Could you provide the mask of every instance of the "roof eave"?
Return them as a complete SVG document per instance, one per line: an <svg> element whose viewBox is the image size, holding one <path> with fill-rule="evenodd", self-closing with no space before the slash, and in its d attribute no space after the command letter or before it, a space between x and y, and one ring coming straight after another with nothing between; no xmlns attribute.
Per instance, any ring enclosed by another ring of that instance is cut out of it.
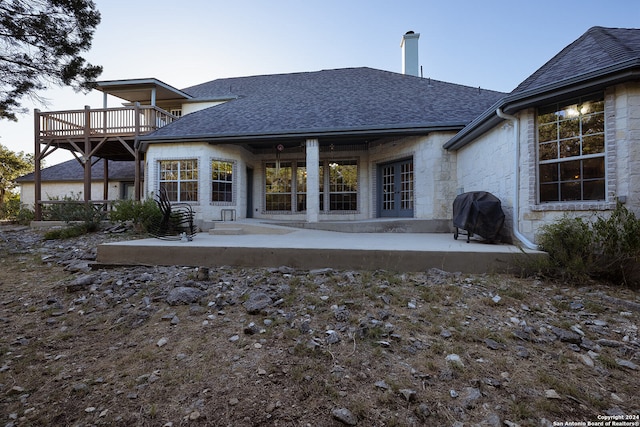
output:
<svg viewBox="0 0 640 427"><path fill-rule="evenodd" d="M633 80L640 80L640 58L627 61L595 71L522 92L507 96L486 111L445 144L442 148L455 151L466 146L504 120L497 116L496 110L500 107L506 114L514 114L526 108L534 107L557 99L603 89L609 86Z"/></svg>
<svg viewBox="0 0 640 427"><path fill-rule="evenodd" d="M231 134L212 135L208 134L179 136L141 136L136 143L144 152L150 144L159 143L176 143L193 142L224 143L269 142L275 140L283 140L317 138L354 137L376 137L422 135L434 132L459 131L464 128L466 123L436 123L428 125L392 128L386 127L338 130L327 129L321 130L311 130L269 133L250 133L237 135Z"/></svg>

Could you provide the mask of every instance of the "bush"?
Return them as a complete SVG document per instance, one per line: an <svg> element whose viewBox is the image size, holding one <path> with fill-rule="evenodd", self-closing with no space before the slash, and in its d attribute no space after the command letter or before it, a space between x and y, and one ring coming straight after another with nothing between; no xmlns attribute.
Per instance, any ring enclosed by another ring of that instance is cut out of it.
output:
<svg viewBox="0 0 640 427"><path fill-rule="evenodd" d="M151 198L148 198L142 202L131 200L123 200L117 201L114 205L114 209L110 215L110 220L123 222L132 221L141 232L148 232L152 224L161 222L162 217L162 213L155 201Z"/></svg>
<svg viewBox="0 0 640 427"><path fill-rule="evenodd" d="M575 281L587 278L606 280L613 283L636 287L640 284L640 270L638 262L640 258L640 220L619 202L608 217L597 216L595 220L590 222L579 218L570 218L566 215L555 223L543 226L538 237L540 248L548 253L548 259L537 269L544 275Z"/></svg>
<svg viewBox="0 0 640 427"><path fill-rule="evenodd" d="M85 224L78 224L74 225L70 225L63 228L58 228L47 231L44 235L44 240L50 240L65 239L77 237L88 233L96 230L89 230Z"/></svg>
<svg viewBox="0 0 640 427"><path fill-rule="evenodd" d="M7 199L4 204L0 208L0 219L7 219L18 223L22 225L28 225L34 218L34 212L26 207L26 205L21 204L20 201L19 196L14 196Z"/></svg>

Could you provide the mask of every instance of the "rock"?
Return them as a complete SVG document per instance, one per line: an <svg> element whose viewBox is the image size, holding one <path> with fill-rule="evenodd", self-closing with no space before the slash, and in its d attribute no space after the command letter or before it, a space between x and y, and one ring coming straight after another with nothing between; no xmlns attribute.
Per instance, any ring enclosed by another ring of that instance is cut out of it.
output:
<svg viewBox="0 0 640 427"><path fill-rule="evenodd" d="M461 402L462 406L466 409L470 409L476 406L476 402L483 396L478 388L470 387L465 387L461 396Z"/></svg>
<svg viewBox="0 0 640 427"><path fill-rule="evenodd" d="M594 367L594 362L588 355L584 354L579 354L575 357L585 365L590 367Z"/></svg>
<svg viewBox="0 0 640 427"><path fill-rule="evenodd" d="M446 339L453 337L450 331L446 329L442 329L440 336Z"/></svg>
<svg viewBox="0 0 640 427"><path fill-rule="evenodd" d="M330 330L326 331L326 335L327 333L326 342L328 344L335 344L339 342L340 342L340 337L336 331L332 330Z"/></svg>
<svg viewBox="0 0 640 427"><path fill-rule="evenodd" d="M502 299L499 295L495 295L492 299L492 301L496 304L498 304L501 300Z"/></svg>
<svg viewBox="0 0 640 427"><path fill-rule="evenodd" d="M399 392L408 402L410 402L414 401L417 395L417 391L410 389L400 389Z"/></svg>
<svg viewBox="0 0 640 427"><path fill-rule="evenodd" d="M249 335L253 335L259 333L259 329L257 325L253 322L251 322L246 326L245 326L243 330L244 334Z"/></svg>
<svg viewBox="0 0 640 427"><path fill-rule="evenodd" d="M640 368L639 366L632 362L627 360L617 359L615 359L616 362L618 366L624 367L633 370L639 370Z"/></svg>
<svg viewBox="0 0 640 427"><path fill-rule="evenodd" d="M502 423L499 415L495 413L491 413L486 419L482 421L480 425L482 426L493 427L500 427L503 425Z"/></svg>
<svg viewBox="0 0 640 427"><path fill-rule="evenodd" d="M344 424L353 426L357 425L357 419L352 412L345 408L334 408L332 411L332 416L337 420Z"/></svg>
<svg viewBox="0 0 640 427"><path fill-rule="evenodd" d="M454 365L457 365L461 367L464 367L464 364L462 360L459 355L455 354L450 354L446 356L445 360L450 363Z"/></svg>
<svg viewBox="0 0 640 427"><path fill-rule="evenodd" d="M230 406L235 406L239 404L239 399L235 398L230 398L228 402Z"/></svg>
<svg viewBox="0 0 640 427"><path fill-rule="evenodd" d="M429 408L425 403L421 403L415 410L415 412L417 416L420 420L421 421L425 422L427 417L428 418L431 414L431 412Z"/></svg>
<svg viewBox="0 0 640 427"><path fill-rule="evenodd" d="M258 314L263 310L271 305L272 301L271 297L265 293L257 291L251 294L248 300L243 303L243 305L249 314Z"/></svg>
<svg viewBox="0 0 640 427"><path fill-rule="evenodd" d="M562 399L562 397L553 389L547 389L549 390L545 390L545 397L548 399Z"/></svg>
<svg viewBox="0 0 640 427"><path fill-rule="evenodd" d="M506 347L504 344L501 344L492 339L488 338L484 340L484 342L489 349L496 350L502 349Z"/></svg>
<svg viewBox="0 0 640 427"><path fill-rule="evenodd" d="M199 301L205 294L204 292L196 288L182 286L171 289L165 301L170 305L185 305L194 303Z"/></svg>
<svg viewBox="0 0 640 427"><path fill-rule="evenodd" d="M87 288L93 284L95 280L95 275L86 274L78 277L66 286L66 292L77 292L83 290Z"/></svg>
<svg viewBox="0 0 640 427"><path fill-rule="evenodd" d="M344 306L339 306L334 308L334 318L339 322L347 322L349 319L350 315L350 311Z"/></svg>
<svg viewBox="0 0 640 427"><path fill-rule="evenodd" d="M459 397L459 394L456 390L452 389L451 389L449 393L451 398L455 398Z"/></svg>
<svg viewBox="0 0 640 427"><path fill-rule="evenodd" d="M529 358L530 354L527 348L523 346L517 346L516 349L517 352L516 353L517 356L523 358Z"/></svg>
<svg viewBox="0 0 640 427"><path fill-rule="evenodd" d="M390 388L388 384L383 380L381 380L374 383L375 387L380 388L386 390L387 390Z"/></svg>
<svg viewBox="0 0 640 427"><path fill-rule="evenodd" d="M318 269L310 270L309 273L312 276L326 275L334 273L334 269L330 268L322 268Z"/></svg>
<svg viewBox="0 0 640 427"><path fill-rule="evenodd" d="M599 339L598 341L597 339L597 344L606 347L610 347L615 348L624 346L624 343L617 341L605 339Z"/></svg>
<svg viewBox="0 0 640 427"><path fill-rule="evenodd" d="M64 269L65 271L74 272L80 272L87 273L91 271L91 269L89 261L85 260L74 260L68 264Z"/></svg>
<svg viewBox="0 0 640 427"><path fill-rule="evenodd" d="M552 326L551 330L561 342L566 342L576 344L580 344L581 340L581 336L577 333L560 328Z"/></svg>
<svg viewBox="0 0 640 427"><path fill-rule="evenodd" d="M162 347L167 344L168 340L167 338L163 337L161 339L157 341L156 345L159 347Z"/></svg>

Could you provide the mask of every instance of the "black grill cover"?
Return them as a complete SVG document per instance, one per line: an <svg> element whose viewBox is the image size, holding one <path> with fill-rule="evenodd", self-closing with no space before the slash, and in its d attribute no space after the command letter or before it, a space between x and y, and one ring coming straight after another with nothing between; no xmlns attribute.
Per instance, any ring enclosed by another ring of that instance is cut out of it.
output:
<svg viewBox="0 0 640 427"><path fill-rule="evenodd" d="M469 192L458 195L454 201L453 206L453 225L458 228L464 229L469 233L476 234L490 241L496 241L504 222L505 216L502 210L500 199L488 192L482 191L477 192Z"/></svg>

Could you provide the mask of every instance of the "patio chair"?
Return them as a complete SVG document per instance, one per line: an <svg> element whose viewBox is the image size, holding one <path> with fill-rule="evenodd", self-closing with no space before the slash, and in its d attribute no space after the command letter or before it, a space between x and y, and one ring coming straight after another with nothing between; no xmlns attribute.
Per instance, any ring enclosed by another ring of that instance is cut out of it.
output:
<svg viewBox="0 0 640 427"><path fill-rule="evenodd" d="M165 240L184 240L191 241L195 235L194 218L194 214L191 206L186 203L172 203L169 199L165 188L161 188L155 200L162 214L157 220L152 222L149 228L149 233L154 237Z"/></svg>

